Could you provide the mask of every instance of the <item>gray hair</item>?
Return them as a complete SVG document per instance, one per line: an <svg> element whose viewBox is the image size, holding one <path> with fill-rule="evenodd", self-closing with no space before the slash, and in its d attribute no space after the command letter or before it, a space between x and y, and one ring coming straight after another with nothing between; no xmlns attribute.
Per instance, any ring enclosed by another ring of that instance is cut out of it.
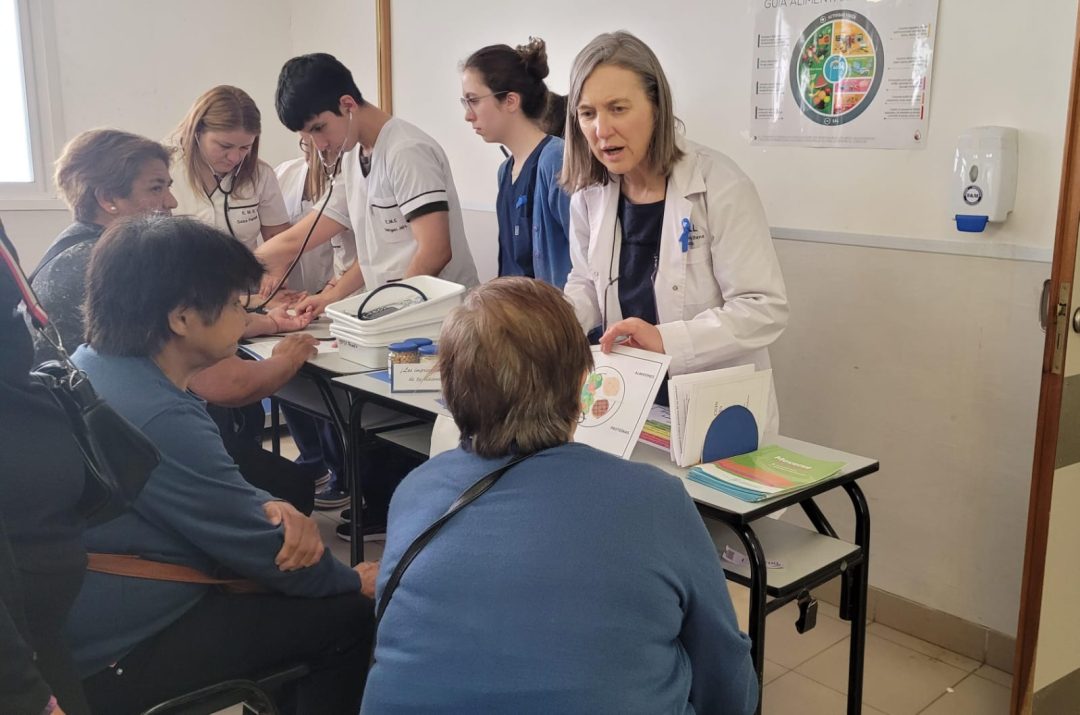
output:
<svg viewBox="0 0 1080 715"><path fill-rule="evenodd" d="M654 129L646 157L649 166L667 177L684 153L676 144L676 129L680 123L674 115L670 86L656 55L647 45L634 35L623 30L599 35L577 54L571 72L565 130L564 162L560 181L566 191L572 192L598 184L606 184L610 179L609 173L602 163L592 154L577 119L577 109L585 81L600 65L615 65L634 72L638 76L654 110Z"/></svg>

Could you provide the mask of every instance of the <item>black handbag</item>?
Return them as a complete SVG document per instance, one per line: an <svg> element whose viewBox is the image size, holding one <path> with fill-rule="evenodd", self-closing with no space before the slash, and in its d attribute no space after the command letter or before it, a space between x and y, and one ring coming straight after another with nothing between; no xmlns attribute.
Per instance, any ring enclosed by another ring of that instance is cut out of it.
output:
<svg viewBox="0 0 1080 715"><path fill-rule="evenodd" d="M7 237L0 223L0 257L19 288L32 325L56 350L61 359L41 364L29 375L45 387L69 419L72 431L83 457L86 475L79 511L91 526L106 522L122 514L136 498L161 458L157 448L140 430L108 406L95 392L88 378L70 359L55 328L42 308L16 259L8 247Z"/></svg>

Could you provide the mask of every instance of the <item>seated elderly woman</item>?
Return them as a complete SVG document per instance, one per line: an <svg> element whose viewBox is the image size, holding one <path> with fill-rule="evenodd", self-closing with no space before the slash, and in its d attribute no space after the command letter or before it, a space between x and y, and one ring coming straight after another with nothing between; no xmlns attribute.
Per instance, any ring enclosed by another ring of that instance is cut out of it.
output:
<svg viewBox="0 0 1080 715"><path fill-rule="evenodd" d="M444 712L463 713L751 713L757 704L757 679L751 663L749 638L739 630L717 552L693 503L678 480L651 466L629 462L571 441L579 417L581 386L593 363L590 350L569 303L554 287L528 278L500 278L478 288L448 318L442 331L439 359L445 400L463 437L459 448L436 456L407 476L392 498L377 600L381 609L388 578L412 542L480 478L520 458L493 486L449 519L412 561L383 613L363 704L364 713Z"/></svg>
<svg viewBox="0 0 1080 715"><path fill-rule="evenodd" d="M187 391L193 375L233 354L247 319L242 301L262 277L262 267L245 247L218 230L193 219L158 217L133 219L110 226L95 247L88 271L86 313L87 342L72 358L90 378L101 397L154 441L163 458L127 514L85 532L90 571L72 610L69 627L74 655L85 677L84 686L93 712L120 714L139 711L163 699L223 680L252 677L297 662L309 663L313 672L294 688L299 713L355 713L362 691L371 642L372 602L376 565L348 568L325 550L313 521L242 479L202 401ZM240 595L195 582L186 574L178 581L158 580L178 565L212 576L222 572L249 580L260 592ZM116 561L95 554L139 556L139 562L116 568Z"/></svg>

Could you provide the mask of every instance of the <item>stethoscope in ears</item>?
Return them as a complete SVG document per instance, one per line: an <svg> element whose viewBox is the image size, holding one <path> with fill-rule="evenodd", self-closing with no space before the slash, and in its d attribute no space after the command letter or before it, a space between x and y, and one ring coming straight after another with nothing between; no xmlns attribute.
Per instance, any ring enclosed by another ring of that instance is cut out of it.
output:
<svg viewBox="0 0 1080 715"><path fill-rule="evenodd" d="M329 192L333 189L335 178L339 171L345 150L349 137L351 126L352 115L351 110L348 113L347 128L342 142L336 154L336 159L332 162L327 162L326 150L317 150L320 165L325 177L329 182L329 187L327 198L329 198ZM303 149L303 140L301 144Z"/></svg>
<svg viewBox="0 0 1080 715"><path fill-rule="evenodd" d="M339 172L350 134L352 114L349 110L347 129L334 161L328 163L325 150L317 150L320 167L329 183L324 198L319 208L314 221L308 231L299 249L283 275L267 298L254 308L248 308L248 312L261 312L265 307L277 294L283 286L299 262L309 243L312 235L330 200L335 186L336 177ZM301 138L301 148L304 149L304 142Z"/></svg>
<svg viewBox="0 0 1080 715"><path fill-rule="evenodd" d="M246 158L246 153L235 168L224 176L218 174L203 154L197 132L195 136L196 150L200 158L210 171L215 181L215 188L206 195L209 200L217 191L223 195L226 227L230 235L235 239L237 237L231 223L229 212L229 199L234 191L237 178ZM222 184L228 178L229 186L227 190Z"/></svg>

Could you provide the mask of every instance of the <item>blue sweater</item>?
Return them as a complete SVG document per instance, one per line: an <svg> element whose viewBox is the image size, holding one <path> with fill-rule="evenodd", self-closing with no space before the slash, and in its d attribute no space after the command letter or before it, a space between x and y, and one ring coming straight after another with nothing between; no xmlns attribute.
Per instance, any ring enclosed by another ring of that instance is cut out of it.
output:
<svg viewBox="0 0 1080 715"><path fill-rule="evenodd" d="M224 448L217 428L206 412L203 401L173 385L150 359L102 356L84 344L73 356L74 362L86 372L99 395L149 437L162 453L162 461L152 474L129 513L85 532L84 542L89 552L137 554L149 559L190 566L213 574L223 567L231 573L257 581L270 590L294 596L319 597L359 591L358 574L333 558L328 548L319 564L292 572L280 572L273 560L283 544L282 527L270 525L261 506L275 497L246 483ZM84 675L92 674L118 660L137 644L167 627L198 602L211 586L144 580L89 572L69 618L69 632L76 662Z"/></svg>
<svg viewBox="0 0 1080 715"><path fill-rule="evenodd" d="M739 631L717 552L692 502L679 481L650 466L628 462L573 442L542 452L510 470L494 487L451 519L412 563L394 594L379 629L375 664L369 674L363 704L363 713L719 713L739 715L755 710L758 686L750 657L749 637ZM507 459L485 460L459 449L435 457L411 473L396 490L390 508L387 539L378 585L379 596L400 556L416 536L444 512L463 490Z"/></svg>
<svg viewBox="0 0 1080 715"><path fill-rule="evenodd" d="M529 203L531 211L527 222L530 227L532 248L531 275L560 289L564 287L571 268L569 249L569 197L557 182L562 166L564 142L561 138L551 136L541 148L535 163L535 178ZM506 176L514 159L509 158L501 164L498 172L499 194L497 201L498 207L514 200ZM500 210L500 253L507 251L512 240L513 227L506 225L506 214L515 207ZM500 275L521 275L522 271L506 271L500 265ZM519 184L528 177L519 176Z"/></svg>

